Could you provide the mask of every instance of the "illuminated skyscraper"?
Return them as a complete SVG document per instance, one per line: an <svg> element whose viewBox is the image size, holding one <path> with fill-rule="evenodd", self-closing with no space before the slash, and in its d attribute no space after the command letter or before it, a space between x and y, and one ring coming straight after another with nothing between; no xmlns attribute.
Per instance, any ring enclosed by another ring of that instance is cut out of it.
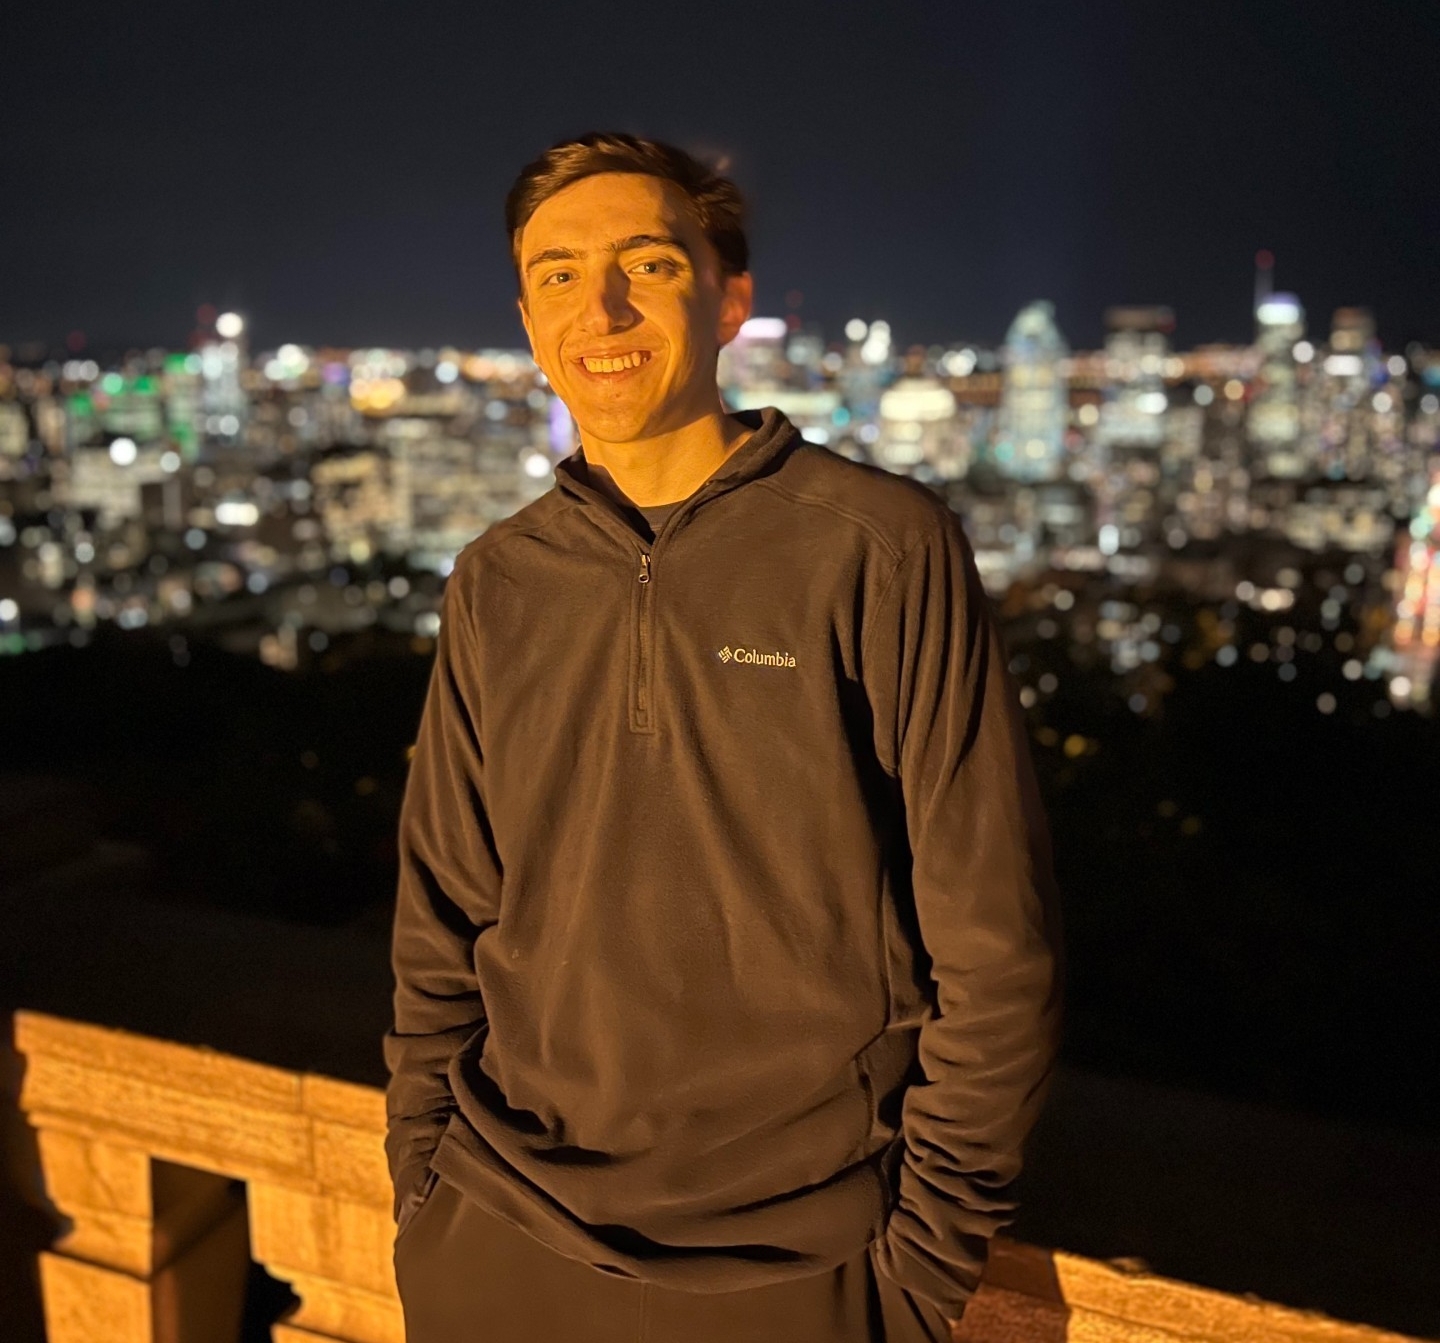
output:
<svg viewBox="0 0 1440 1343"><path fill-rule="evenodd" d="M203 342L198 351L201 362L203 423L206 439L232 445L240 440L248 410L248 399L242 384L242 374L246 361L245 322L235 313L223 313L216 320L214 337Z"/></svg>
<svg viewBox="0 0 1440 1343"><path fill-rule="evenodd" d="M1106 311L1107 336L1104 357L1104 398L1100 410L1095 440L1102 450L1104 478L1097 495L1098 544L1102 554L1143 550L1157 540L1162 526L1161 481L1169 408L1165 379L1170 358L1169 335L1174 329L1173 312L1165 306L1115 307Z"/></svg>
<svg viewBox="0 0 1440 1343"><path fill-rule="evenodd" d="M1370 395L1386 376L1372 316L1367 309L1351 307L1335 310L1329 344L1310 387L1307 430L1317 439L1319 469L1335 478L1362 479L1369 471L1370 443L1368 417Z"/></svg>
<svg viewBox="0 0 1440 1343"><path fill-rule="evenodd" d="M4 466L5 459L18 460L25 455L29 442L29 427L25 413L21 406L14 402L0 402L0 479L10 479L9 473Z"/></svg>
<svg viewBox="0 0 1440 1343"><path fill-rule="evenodd" d="M1002 398L994 457L999 471L1013 478L1030 481L1053 479L1060 475L1067 415L1067 389L1061 363L1070 351L1055 323L1053 304L1037 300L1020 311L1008 331L1003 352L1004 372Z"/></svg>
<svg viewBox="0 0 1440 1343"><path fill-rule="evenodd" d="M1109 308L1105 315L1107 331L1105 350L1106 391L1096 435L1097 442L1106 447L1159 448L1164 440L1168 399L1163 375L1169 351L1168 337L1174 328L1174 315L1168 307L1153 306Z"/></svg>
<svg viewBox="0 0 1440 1343"><path fill-rule="evenodd" d="M1370 348L1375 339L1375 329L1373 316L1368 309L1356 307L1343 307L1335 310L1332 317L1332 327L1329 350L1336 353L1362 354Z"/></svg>
<svg viewBox="0 0 1440 1343"><path fill-rule="evenodd" d="M198 354L173 353L166 357L164 367L164 395L166 427L171 439L184 460L193 462L198 454L197 422L200 416L202 360Z"/></svg>
<svg viewBox="0 0 1440 1343"><path fill-rule="evenodd" d="M128 436L143 444L157 441L163 432L163 407L159 399L156 379L149 373L135 373L129 376L109 371L100 381L98 394L93 399L99 425L108 434Z"/></svg>
<svg viewBox="0 0 1440 1343"><path fill-rule="evenodd" d="M1299 450L1300 419L1295 348L1305 335L1304 311L1295 295L1275 292L1265 297L1256 310L1256 348L1259 360L1256 388L1248 409L1247 433L1271 476L1299 477L1308 467Z"/></svg>
<svg viewBox="0 0 1440 1343"><path fill-rule="evenodd" d="M877 463L888 469L912 473L921 479L955 479L964 475L968 467L968 443L957 429L955 396L943 383L932 377L901 377L881 394L879 401L879 434L872 451Z"/></svg>

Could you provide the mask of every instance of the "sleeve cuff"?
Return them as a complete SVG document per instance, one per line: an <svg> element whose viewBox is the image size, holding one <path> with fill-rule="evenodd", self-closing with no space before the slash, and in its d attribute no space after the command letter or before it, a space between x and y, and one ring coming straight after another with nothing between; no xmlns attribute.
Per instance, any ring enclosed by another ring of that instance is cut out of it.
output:
<svg viewBox="0 0 1440 1343"><path fill-rule="evenodd" d="M978 1287L984 1260L970 1274L959 1268L942 1265L923 1253L900 1241L893 1229L888 1229L876 1246L876 1266L893 1282L907 1291L930 1302L952 1322L959 1321Z"/></svg>

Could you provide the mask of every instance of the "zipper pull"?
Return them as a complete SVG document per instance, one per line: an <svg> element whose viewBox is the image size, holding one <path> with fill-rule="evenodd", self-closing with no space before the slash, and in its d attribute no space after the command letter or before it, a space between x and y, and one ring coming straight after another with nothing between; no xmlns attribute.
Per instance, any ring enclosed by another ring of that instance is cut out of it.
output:
<svg viewBox="0 0 1440 1343"><path fill-rule="evenodd" d="M642 552L641 557L641 569L638 581L642 584L647 584L650 580L650 556L647 552Z"/></svg>

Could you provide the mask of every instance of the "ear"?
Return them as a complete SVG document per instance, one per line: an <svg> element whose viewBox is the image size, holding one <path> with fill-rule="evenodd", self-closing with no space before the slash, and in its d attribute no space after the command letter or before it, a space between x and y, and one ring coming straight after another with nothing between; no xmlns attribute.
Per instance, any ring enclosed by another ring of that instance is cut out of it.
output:
<svg viewBox="0 0 1440 1343"><path fill-rule="evenodd" d="M751 316L753 300L753 279L749 271L723 277L723 288L717 327L718 346L723 347L734 339L743 324Z"/></svg>

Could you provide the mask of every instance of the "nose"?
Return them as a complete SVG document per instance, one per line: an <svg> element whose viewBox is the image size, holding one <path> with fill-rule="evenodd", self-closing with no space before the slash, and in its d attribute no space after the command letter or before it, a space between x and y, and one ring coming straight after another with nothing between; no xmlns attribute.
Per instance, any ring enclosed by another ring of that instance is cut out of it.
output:
<svg viewBox="0 0 1440 1343"><path fill-rule="evenodd" d="M584 288L579 324L591 335L606 335L627 330L639 320L639 314L629 301L629 282L622 267L616 262L599 269L583 280Z"/></svg>

